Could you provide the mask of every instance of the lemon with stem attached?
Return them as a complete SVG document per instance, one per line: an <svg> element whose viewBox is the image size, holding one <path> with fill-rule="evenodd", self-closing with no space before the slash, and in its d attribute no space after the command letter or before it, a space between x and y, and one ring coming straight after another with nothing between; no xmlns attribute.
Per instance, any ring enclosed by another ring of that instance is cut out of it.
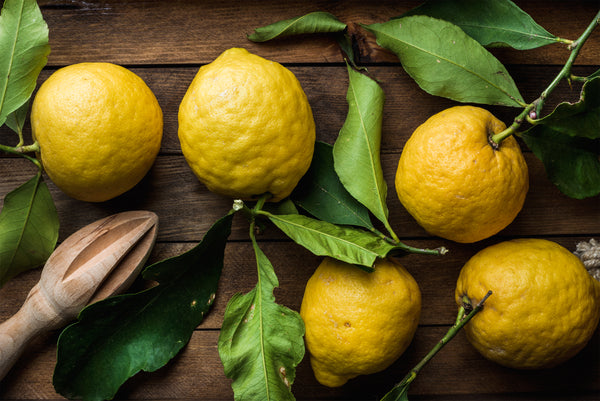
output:
<svg viewBox="0 0 600 401"><path fill-rule="evenodd" d="M463 267L458 278L455 294L457 304L475 305L490 289L494 294L487 300L483 310L464 327L468 340L483 356L502 365L514 368L529 369L549 368L564 362L579 352L588 342L594 333L600 318L600 283L590 275L579 258L557 243L542 239L518 239L499 243L483 249L471 258Z"/></svg>
<svg viewBox="0 0 600 401"><path fill-rule="evenodd" d="M456 106L435 114L415 130L403 148L396 172L395 185L399 199L405 208L428 233L458 242L469 243L487 238L499 232L512 222L522 208L528 189L528 169L517 141L511 136L496 144L491 141L491 136L504 130L506 125L482 108L470 106Z"/></svg>

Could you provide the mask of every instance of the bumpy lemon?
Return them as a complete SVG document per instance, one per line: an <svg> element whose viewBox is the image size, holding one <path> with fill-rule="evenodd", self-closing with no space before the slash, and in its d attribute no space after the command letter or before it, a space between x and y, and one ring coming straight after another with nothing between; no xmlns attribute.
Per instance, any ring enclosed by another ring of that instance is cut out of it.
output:
<svg viewBox="0 0 600 401"><path fill-rule="evenodd" d="M41 86L33 102L31 114L32 133L40 148L39 155L45 170L52 181L69 196L81 200L95 202L105 201L121 194L135 186L148 172L159 151L162 137L163 118L161 109L153 93L141 78L124 67L109 63L81 63L68 66L54 72Z"/></svg>
<svg viewBox="0 0 600 401"><path fill-rule="evenodd" d="M505 130L505 125L485 109L469 106L455 106L434 115L416 129L405 145L398 164L395 182L398 197L406 209L425 230L432 234L458 242L467 243L479 241L495 234L511 223L522 208L528 189L528 169L516 140L512 137L505 139L497 149L490 145L489 136Z"/></svg>
<svg viewBox="0 0 600 401"><path fill-rule="evenodd" d="M310 166L315 143L315 125L311 109L306 96L294 74L280 64L265 59L240 48L233 48L224 52L211 63L201 67L187 91L179 107L179 139L184 156L196 176L213 192L234 198L253 199L267 193L271 194L271 201L277 201L289 195Z"/></svg>
<svg viewBox="0 0 600 401"><path fill-rule="evenodd" d="M305 340L315 378L322 384L331 387L340 386L356 376L375 373L385 369L395 361L408 347L417 328L421 309L421 296L419 288L415 280L402 266L392 259L377 260L374 273L366 272L355 266L327 257L316 270L307 283L300 311L306 329Z"/></svg>
<svg viewBox="0 0 600 401"><path fill-rule="evenodd" d="M483 308L464 328L468 339L483 356L502 365L514 368L531 369L552 367L563 362L577 354L591 338L600 318L600 283L591 277L580 260L559 244L541 239L519 239L500 243L484 249L471 258L464 266L459 276L455 294L457 304L463 302L464 295L475 306L490 289L493 293L486 301Z"/></svg>

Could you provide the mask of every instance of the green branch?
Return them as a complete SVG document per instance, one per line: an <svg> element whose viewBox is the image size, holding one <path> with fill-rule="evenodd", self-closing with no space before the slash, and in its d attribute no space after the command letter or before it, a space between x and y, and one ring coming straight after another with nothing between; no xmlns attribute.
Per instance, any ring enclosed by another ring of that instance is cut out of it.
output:
<svg viewBox="0 0 600 401"><path fill-rule="evenodd" d="M0 151L20 156L32 162L41 170L42 168L40 161L33 157L27 155L26 153L35 152L39 151L39 146L37 142L31 145L25 146L12 147L0 144Z"/></svg>
<svg viewBox="0 0 600 401"><path fill-rule="evenodd" d="M596 27L600 24L600 10L583 33L578 39L569 44L569 48L571 52L567 61L561 70L553 80L537 99L525 107L523 111L516 117L511 125L501 132L491 136L490 143L496 148L503 140L517 132L517 131L525 120L534 122L541 114L545 101L556 88L563 79L571 80L571 69L582 47Z"/></svg>

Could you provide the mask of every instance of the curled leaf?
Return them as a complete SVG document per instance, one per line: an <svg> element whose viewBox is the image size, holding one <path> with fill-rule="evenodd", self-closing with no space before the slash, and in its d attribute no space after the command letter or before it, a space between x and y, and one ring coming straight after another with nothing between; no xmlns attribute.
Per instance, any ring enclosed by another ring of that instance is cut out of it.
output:
<svg viewBox="0 0 600 401"><path fill-rule="evenodd" d="M584 138L595 139L600 138L600 76L589 80L583 85L580 100L575 103L564 102L559 104L550 114L536 121L537 124L542 124L550 128L555 131L571 136L586 137Z"/></svg>
<svg viewBox="0 0 600 401"><path fill-rule="evenodd" d="M269 25L255 29L253 33L248 36L248 39L255 42L263 42L277 38L301 34L320 33L341 32L346 29L346 25L333 15L326 12L313 12L308 14L290 19L279 21Z"/></svg>

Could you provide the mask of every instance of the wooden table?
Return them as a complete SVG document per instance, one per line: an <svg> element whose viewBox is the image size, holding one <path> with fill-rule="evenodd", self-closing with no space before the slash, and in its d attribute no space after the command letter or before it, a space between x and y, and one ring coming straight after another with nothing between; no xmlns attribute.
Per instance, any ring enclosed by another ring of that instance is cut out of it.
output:
<svg viewBox="0 0 600 401"><path fill-rule="evenodd" d="M530 171L530 189L524 208L515 221L497 236L476 244L460 245L428 236L405 212L396 197L392 181L400 151L412 131L429 116L455 103L426 94L408 77L394 56L378 47L372 36L356 28L356 23L382 22L417 5L417 1L334 1L192 1L39 0L50 31L51 56L40 77L40 83L61 66L87 61L108 61L126 66L142 77L155 93L164 112L164 137L160 154L148 176L129 193L105 203L91 204L70 199L49 183L61 223L59 241L89 222L122 210L145 209L155 211L161 220L158 241L150 261L157 261L192 248L203 236L209 227L231 208L231 200L214 195L196 180L181 154L177 136L177 112L180 101L200 65L210 62L229 47L243 47L264 57L283 63L299 77L314 110L318 139L332 144L346 117L347 74L340 51L332 39L320 35L255 44L245 38L256 27L317 10L329 11L354 28L360 63L368 66L386 93L382 150L383 166L388 183L392 225L402 240L412 245L429 247L446 246L451 252L443 257L409 255L400 260L418 281L423 295L423 309L420 325L410 349L395 364L380 374L356 378L340 388L330 389L315 382L307 357L299 366L293 390L297 399L373 400L384 395L443 335L455 319L454 287L459 270L469 257L485 246L513 237L537 237L551 239L573 250L577 242L600 236L599 197L579 201L565 197L548 181L541 162L529 151L525 155ZM481 358L460 333L422 372L410 389L411 400L600 400L600 329L587 347L576 357L559 367L544 371L518 371L504 368ZM256 266L244 219L236 217L226 252L225 265L215 306L181 354L157 372L139 374L122 386L117 399L233 399L233 394L217 354L217 341L226 303L235 292L247 292L256 284ZM51 385L58 331L37 339L0 385L0 399L61 399ZM299 311L304 285L320 260L270 227L260 238L261 246L274 265L281 284L276 291L277 302ZM496 50L492 51L507 67L527 101L535 99L557 73L569 55L565 47L556 45L530 51ZM516 2L551 33L571 39L577 39L597 12L598 1L547 2L533 0ZM40 268L16 277L0 290L0 320L6 319L17 310L40 275ZM0 154L0 198L35 174L31 164L21 158ZM584 76L600 68L600 30L593 34L577 60L576 72ZM488 106L492 112L509 124L516 115L515 109ZM575 100L579 95L563 83L556 92L557 98ZM4 127L0 131L0 143L12 143L13 135Z"/></svg>

